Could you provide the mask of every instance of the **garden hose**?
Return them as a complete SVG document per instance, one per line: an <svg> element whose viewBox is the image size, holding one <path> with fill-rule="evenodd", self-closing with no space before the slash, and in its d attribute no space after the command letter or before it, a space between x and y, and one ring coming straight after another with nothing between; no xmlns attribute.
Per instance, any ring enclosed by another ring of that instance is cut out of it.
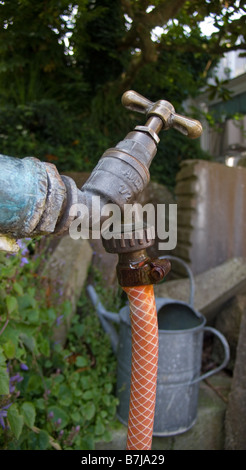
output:
<svg viewBox="0 0 246 470"><path fill-rule="evenodd" d="M158 357L158 329L156 308L153 285L143 285L145 286L127 287L123 288L127 295L130 303L132 338L132 359L131 380L130 403L128 423L127 450L151 450L154 419L156 392Z"/></svg>
<svg viewBox="0 0 246 470"><path fill-rule="evenodd" d="M150 450L152 443L156 396L158 357L158 327L156 305L153 284L163 279L171 269L170 261L166 259L151 259L146 252L147 248L153 245L154 239L151 235L153 231L151 226L145 226L141 234L135 227L123 225L120 238L115 232L110 239L105 238L102 243L108 253L118 253L118 263L116 268L119 284L128 297L130 310L132 346L130 400L128 420L127 450Z"/></svg>

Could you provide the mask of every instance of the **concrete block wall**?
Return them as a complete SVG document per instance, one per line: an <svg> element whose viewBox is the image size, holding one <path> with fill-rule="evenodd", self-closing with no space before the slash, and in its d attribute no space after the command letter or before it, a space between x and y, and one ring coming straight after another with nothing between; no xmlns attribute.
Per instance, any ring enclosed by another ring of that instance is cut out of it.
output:
<svg viewBox="0 0 246 470"><path fill-rule="evenodd" d="M172 253L188 262L194 274L198 274L218 265L233 257L246 257L246 169L241 167L228 167L219 163L200 160L189 160L184 161L178 174L175 192L178 206L178 240L176 249Z"/></svg>

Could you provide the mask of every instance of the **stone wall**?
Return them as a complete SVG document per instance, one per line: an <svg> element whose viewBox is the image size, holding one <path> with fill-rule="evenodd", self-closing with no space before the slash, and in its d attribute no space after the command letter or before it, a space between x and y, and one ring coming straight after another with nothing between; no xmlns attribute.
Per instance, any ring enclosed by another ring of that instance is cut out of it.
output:
<svg viewBox="0 0 246 470"><path fill-rule="evenodd" d="M177 182L175 191L178 207L178 237L177 248L172 253L188 262L194 274L198 274L218 265L233 257L246 257L246 169L239 167L230 168L222 164L200 160L188 160L182 163L181 169L177 176Z"/></svg>
<svg viewBox="0 0 246 470"><path fill-rule="evenodd" d="M46 280L47 290L49 297L50 306L59 310L59 303L68 300L70 303L70 313L66 319L62 319L61 323L55 327L54 334L54 340L63 344L65 343L68 331L69 330L72 318L77 309L77 303L87 278L88 271L92 257L92 249L88 241L83 239L73 240L68 234L60 237L48 238L46 247L47 253L43 252L46 259L45 267L42 273Z"/></svg>

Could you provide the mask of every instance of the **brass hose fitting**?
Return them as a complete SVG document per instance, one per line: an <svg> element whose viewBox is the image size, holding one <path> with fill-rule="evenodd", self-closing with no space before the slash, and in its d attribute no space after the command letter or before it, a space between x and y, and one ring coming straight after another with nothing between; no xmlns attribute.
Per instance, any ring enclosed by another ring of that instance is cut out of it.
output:
<svg viewBox="0 0 246 470"><path fill-rule="evenodd" d="M155 284L161 281L167 275L171 268L171 264L169 260L165 259L151 259L148 255L146 250L154 244L153 227L145 227L142 229L135 229L134 227L122 225L121 232L111 234L111 238L102 238L104 248L109 253L117 253L119 257L116 269L119 284L123 287L131 287L135 286Z"/></svg>

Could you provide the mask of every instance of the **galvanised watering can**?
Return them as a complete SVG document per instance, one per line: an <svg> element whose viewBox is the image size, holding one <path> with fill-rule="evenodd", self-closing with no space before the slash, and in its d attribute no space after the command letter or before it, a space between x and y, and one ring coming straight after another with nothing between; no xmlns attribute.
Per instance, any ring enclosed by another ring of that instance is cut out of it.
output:
<svg viewBox="0 0 246 470"><path fill-rule="evenodd" d="M182 433L194 426L197 416L197 409L200 381L222 370L228 362L230 356L229 347L226 339L218 330L206 325L206 318L194 308L193 302L194 298L194 280L190 269L184 261L171 255L163 258L179 261L185 268L190 280L190 298L188 303L168 298L156 298L156 303L158 319L159 352L156 401L153 436L168 436ZM96 309L103 327L110 336L112 347L117 356L117 383L116 394L119 399L117 413L118 419L127 426L129 409L131 364L131 330L129 305L124 306L118 313L108 312L101 304L93 287L88 285L88 294ZM224 352L224 359L218 367L201 375L202 354L204 334L207 330L218 338L222 344ZM119 336L111 321L119 323Z"/></svg>

